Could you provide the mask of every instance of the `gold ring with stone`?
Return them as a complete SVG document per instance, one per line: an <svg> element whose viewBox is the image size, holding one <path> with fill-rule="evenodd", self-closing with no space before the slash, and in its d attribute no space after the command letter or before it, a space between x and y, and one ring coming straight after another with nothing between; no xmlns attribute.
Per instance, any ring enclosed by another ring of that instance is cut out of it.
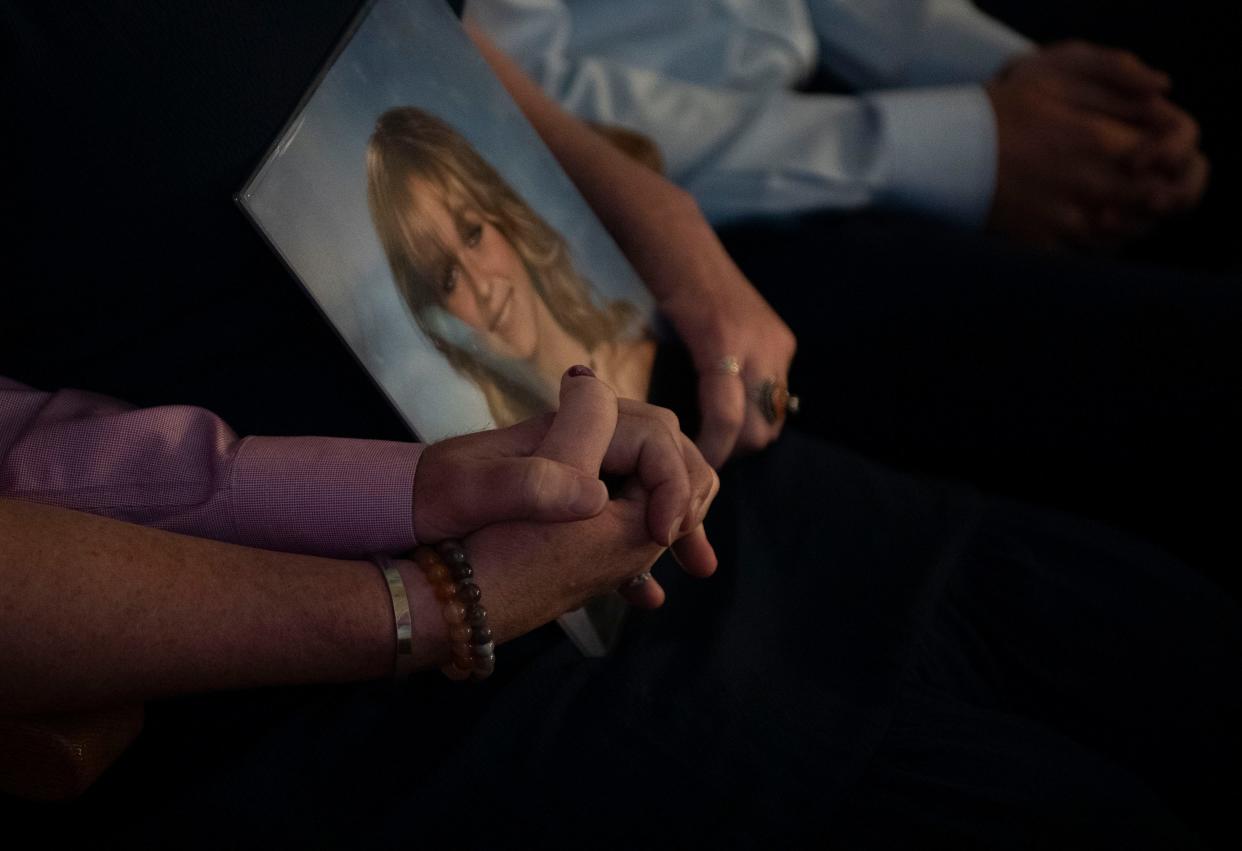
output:
<svg viewBox="0 0 1242 851"><path fill-rule="evenodd" d="M786 386L773 378L766 379L760 384L754 399L766 421L770 424L776 424L788 414L796 414L800 407L800 397L790 394Z"/></svg>

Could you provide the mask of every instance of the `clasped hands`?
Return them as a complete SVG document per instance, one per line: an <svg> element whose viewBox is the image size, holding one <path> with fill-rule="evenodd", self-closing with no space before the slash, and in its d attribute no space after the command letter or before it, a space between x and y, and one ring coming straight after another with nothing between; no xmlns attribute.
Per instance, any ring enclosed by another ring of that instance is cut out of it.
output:
<svg viewBox="0 0 1242 851"><path fill-rule="evenodd" d="M690 575L705 577L715 572L716 558L702 523L720 485L717 476L668 410L618 397L584 368L574 368L562 378L559 410L507 428L456 437L426 447L418 466L414 497L415 534L421 542L462 537L488 602L492 629L501 641L534 629L605 591L619 587L631 604L649 608L661 605L665 594L655 578L628 588L626 580L649 569L667 547ZM611 497L600 476L615 477L623 483Z"/></svg>
<svg viewBox="0 0 1242 851"><path fill-rule="evenodd" d="M1207 185L1210 164L1199 149L1199 128L1192 117L1169 100L1170 79L1130 53L1077 40L1054 44L1014 61L986 86L996 116L999 148L996 191L988 225L994 229L1026 242L1047 247L1110 248L1146 234L1163 217L1188 210L1198 203Z"/></svg>

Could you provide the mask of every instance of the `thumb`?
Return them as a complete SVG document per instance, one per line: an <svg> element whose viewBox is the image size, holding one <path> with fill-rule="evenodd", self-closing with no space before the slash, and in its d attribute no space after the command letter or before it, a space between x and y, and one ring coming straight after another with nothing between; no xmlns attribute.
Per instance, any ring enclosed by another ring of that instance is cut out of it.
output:
<svg viewBox="0 0 1242 851"><path fill-rule="evenodd" d="M460 487L459 518L464 529L473 530L496 522L509 521L553 522L579 520L595 516L603 510L608 500L607 487L597 478L585 474L566 464L540 457L496 459L475 465Z"/></svg>

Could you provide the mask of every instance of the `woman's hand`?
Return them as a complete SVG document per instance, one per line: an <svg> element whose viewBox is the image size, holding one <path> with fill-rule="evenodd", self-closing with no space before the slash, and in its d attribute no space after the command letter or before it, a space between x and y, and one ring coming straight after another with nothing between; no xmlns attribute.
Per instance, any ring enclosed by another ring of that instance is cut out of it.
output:
<svg viewBox="0 0 1242 851"><path fill-rule="evenodd" d="M491 525L467 537L465 543L494 619L493 628L502 639L522 634L647 570L670 542L682 566L694 576L710 576L717 564L701 523L718 489L718 479L687 438L681 434L671 413L649 405L617 399L613 391L583 368L574 368L562 381L560 409L550 422L534 455L589 473L629 477L619 493L597 516L577 523L510 522ZM656 607L664 595L654 578L624 592L633 604Z"/></svg>
<svg viewBox="0 0 1242 851"><path fill-rule="evenodd" d="M598 515L608 502L608 491L598 476L634 477L628 488L642 491L651 541L668 547L700 525L719 485L717 477L688 438L682 433L676 416L669 410L631 400L620 400L585 367L576 367L563 378L561 411L532 418L511 427L461 436L428 446L421 457L415 481L415 534L421 542L461 536L492 523L508 521L557 522L580 520ZM602 443L602 447L582 443L588 438Z"/></svg>
<svg viewBox="0 0 1242 851"><path fill-rule="evenodd" d="M772 381L784 389L796 348L795 335L737 268L695 206L678 211L664 223L668 244L680 247L657 263L643 263L644 276L658 300L659 307L690 351L699 379L698 399L703 423L696 441L707 461L717 469L732 455L759 450L777 438L783 426L783 416L770 423L761 409L758 396L765 381ZM729 368L736 363L736 374Z"/></svg>

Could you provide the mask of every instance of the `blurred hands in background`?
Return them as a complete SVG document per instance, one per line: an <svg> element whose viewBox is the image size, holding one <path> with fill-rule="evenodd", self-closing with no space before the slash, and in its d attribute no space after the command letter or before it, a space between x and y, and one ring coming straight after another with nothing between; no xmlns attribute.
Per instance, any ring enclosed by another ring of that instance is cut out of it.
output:
<svg viewBox="0 0 1242 851"><path fill-rule="evenodd" d="M1199 127L1192 117L1169 100L1171 80L1130 53L1079 41L1064 41L1014 61L986 86L998 124L998 176L988 227L1024 242L1047 247L1109 248L1144 236L1163 218L1196 207L1208 185L1209 163L1199 148Z"/></svg>

